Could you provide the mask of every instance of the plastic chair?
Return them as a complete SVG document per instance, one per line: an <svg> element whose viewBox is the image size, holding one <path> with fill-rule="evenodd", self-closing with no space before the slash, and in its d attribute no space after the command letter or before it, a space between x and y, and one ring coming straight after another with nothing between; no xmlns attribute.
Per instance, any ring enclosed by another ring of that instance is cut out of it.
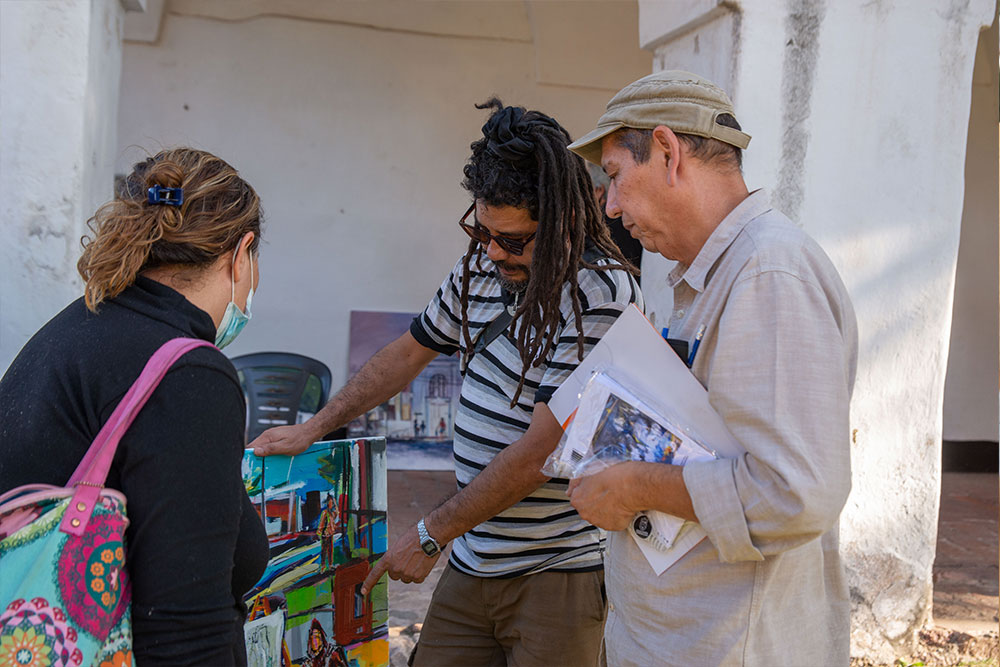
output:
<svg viewBox="0 0 1000 667"><path fill-rule="evenodd" d="M231 359L237 371L247 404L247 420L246 439L248 443L268 429L276 426L299 423L319 411L327 402L331 387L332 377L329 368L320 361L299 354L282 352L263 352L238 356Z"/></svg>

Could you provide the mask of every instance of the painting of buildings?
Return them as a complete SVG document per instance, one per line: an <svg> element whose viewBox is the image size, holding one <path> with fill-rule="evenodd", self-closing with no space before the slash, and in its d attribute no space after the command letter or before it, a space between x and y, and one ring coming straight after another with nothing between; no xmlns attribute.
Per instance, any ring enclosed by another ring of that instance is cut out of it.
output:
<svg viewBox="0 0 1000 667"><path fill-rule="evenodd" d="M458 357L439 355L408 385L398 394L348 425L348 436L353 437L386 437L389 469L453 470L452 445L453 421L457 412L462 379L460 374ZM411 313L352 311L350 321L349 373L354 375L372 355L407 331L415 315Z"/></svg>
<svg viewBox="0 0 1000 667"><path fill-rule="evenodd" d="M269 540L270 557L264 576L246 595L248 657L249 665L300 665L304 667L378 667L388 664L387 622L388 611L386 582L379 582L367 597L359 592L371 564L385 552L387 544L385 440L376 438L314 443L306 452L293 456L256 457L249 449L244 455L243 476L246 489L264 525ZM284 627L281 646L272 641L274 627ZM273 615L281 615L282 623L260 623Z"/></svg>

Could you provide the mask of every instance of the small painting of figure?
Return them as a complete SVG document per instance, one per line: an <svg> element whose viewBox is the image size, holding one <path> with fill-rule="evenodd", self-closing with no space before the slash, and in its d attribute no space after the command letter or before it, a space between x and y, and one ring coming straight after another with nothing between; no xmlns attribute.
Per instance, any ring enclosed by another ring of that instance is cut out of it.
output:
<svg viewBox="0 0 1000 667"><path fill-rule="evenodd" d="M304 667L350 667L343 649L334 641L328 640L326 634L318 620L314 619L310 627L308 645Z"/></svg>
<svg viewBox="0 0 1000 667"><path fill-rule="evenodd" d="M316 533L321 542L321 560L320 571L331 571L334 566L334 542L338 532L339 513L335 505L332 493L326 496L326 504L320 515L318 527Z"/></svg>

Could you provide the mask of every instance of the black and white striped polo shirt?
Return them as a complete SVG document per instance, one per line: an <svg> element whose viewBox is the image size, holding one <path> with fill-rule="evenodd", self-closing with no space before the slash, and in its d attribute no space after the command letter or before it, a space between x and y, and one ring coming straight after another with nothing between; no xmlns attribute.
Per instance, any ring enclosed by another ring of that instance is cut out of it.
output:
<svg viewBox="0 0 1000 667"><path fill-rule="evenodd" d="M509 329L472 358L465 373L454 428L454 454L458 486L463 489L504 447L520 438L528 428L535 402L545 402L578 364L576 323L568 284L561 300L561 330L545 364L528 370L523 391L514 409L509 406L519 381L522 363ZM489 577L513 577L540 570L587 571L602 568L603 532L581 519L565 495L568 481L554 478L521 501L463 535L454 541L450 562L461 571L471 575ZM600 271L583 269L578 276L585 355L632 301L643 307L641 294L633 276L622 270ZM420 344L448 355L458 352L465 343L461 334L461 300L462 261L460 259L424 312L412 321L410 332ZM470 270L468 318L472 342L492 321L502 314L505 306L493 263L484 256L478 266L474 260ZM614 263L602 258L600 264Z"/></svg>

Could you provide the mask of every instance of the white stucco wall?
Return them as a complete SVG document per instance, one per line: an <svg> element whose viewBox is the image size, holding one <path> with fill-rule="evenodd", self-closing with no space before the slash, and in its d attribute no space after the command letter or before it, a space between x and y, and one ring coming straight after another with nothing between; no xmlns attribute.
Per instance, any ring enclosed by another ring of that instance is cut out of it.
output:
<svg viewBox="0 0 1000 667"><path fill-rule="evenodd" d="M112 165L117 142L117 96L121 67L121 33L124 10L119 0L0 1L0 220L5 240L0 246L0 374L35 330L83 291L75 266L85 222L99 204L108 199L112 188Z"/></svg>
<svg viewBox="0 0 1000 667"><path fill-rule="evenodd" d="M729 84L741 124L754 137L744 157L748 186L770 188L775 204L819 241L839 269L855 303L860 329L860 360L852 407L854 486L842 519L842 548L848 567L853 605L852 653L890 662L913 646L916 630L929 620L939 491L943 395L964 192L963 179L973 63L980 27L993 21L994 1L884 3L813 0L747 0L737 3L685 2L689 10L674 21L657 1L639 2L644 39L655 48L655 68L688 69ZM664 321L671 305L667 294L650 285L669 265L646 255L643 262L646 303Z"/></svg>
<svg viewBox="0 0 1000 667"><path fill-rule="evenodd" d="M954 306L944 398L943 436L946 441L997 441L998 406L994 396L998 378L998 299L997 278L1000 273L997 250L1000 245L998 218L998 184L1000 177L998 166L998 101L1000 94L997 75L998 55L998 28L996 23L981 35L974 68L965 174L965 193L955 290Z"/></svg>
<svg viewBox="0 0 1000 667"><path fill-rule="evenodd" d="M335 387L345 380L350 310L420 311L468 244L456 223L470 201L460 186L462 167L487 115L472 106L496 93L506 102L537 108L556 116L575 137L590 129L615 90L599 87L610 79L624 83L648 73L652 56L637 47L635 3L553 3L564 11L552 17L547 6L534 17L532 3L424 3L383 15L377 2L366 19L355 2L330 6L283 4L285 10L312 14L305 18L232 16L233 3L169 3L155 44L125 42L119 132L120 172L139 157L134 144L154 152L161 146L187 144L211 150L231 162L259 190L267 216L261 259L262 284L254 299L252 322L227 352L232 355L265 350L289 350L318 358L331 366ZM620 26L621 40L602 47L620 55L597 70L591 44L573 42L574 34L588 34L604 26ZM450 10L436 26L420 14L407 25L405 12L425 8L433 14L443 4ZM575 73L568 66L576 59L586 66Z"/></svg>

